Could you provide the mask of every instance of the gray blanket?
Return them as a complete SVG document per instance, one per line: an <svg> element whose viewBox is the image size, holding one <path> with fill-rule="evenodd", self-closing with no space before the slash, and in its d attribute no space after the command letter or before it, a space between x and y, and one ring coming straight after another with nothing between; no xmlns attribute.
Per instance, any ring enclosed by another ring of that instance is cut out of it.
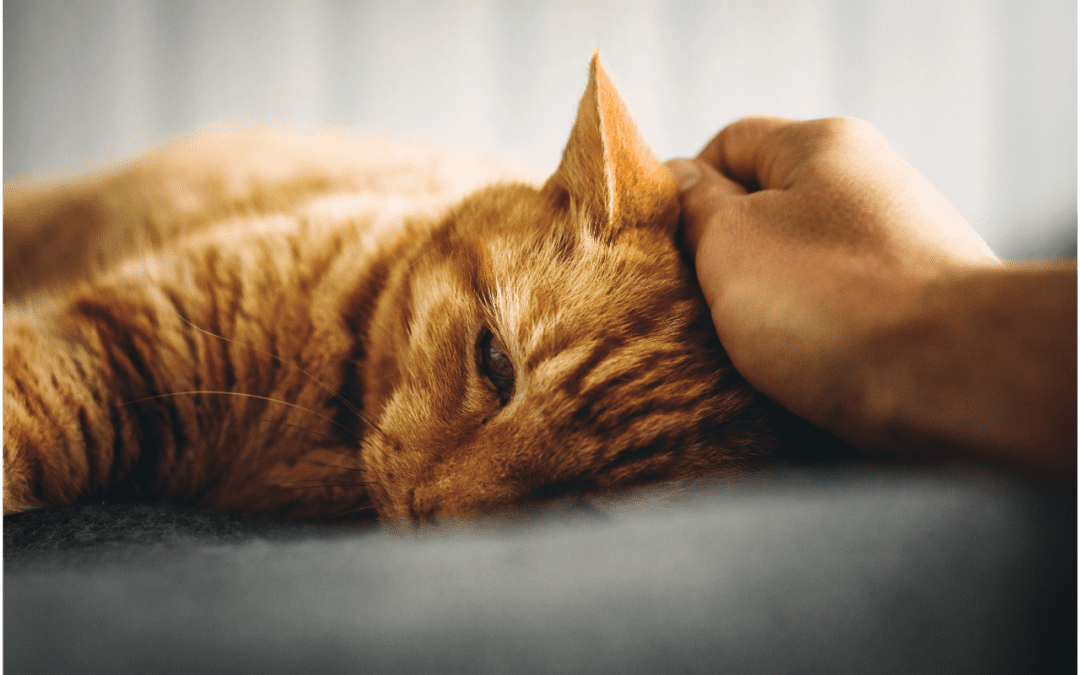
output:
<svg viewBox="0 0 1080 675"><path fill-rule="evenodd" d="M633 493L528 521L478 521L415 534L263 523L221 514L137 505L69 507L4 518L4 664L6 673L549 673L1001 673L1076 672L1076 498L962 467L929 469L809 470L706 483L669 500Z"/></svg>

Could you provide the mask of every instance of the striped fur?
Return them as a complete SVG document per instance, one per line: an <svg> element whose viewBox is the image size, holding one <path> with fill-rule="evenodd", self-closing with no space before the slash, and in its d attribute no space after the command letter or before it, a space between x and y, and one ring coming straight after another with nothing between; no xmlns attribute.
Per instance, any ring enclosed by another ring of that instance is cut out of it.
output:
<svg viewBox="0 0 1080 675"><path fill-rule="evenodd" d="M508 171L481 161L338 140L283 141L280 135L219 137L175 147L102 179L42 190L5 188L4 511L93 500L157 500L299 519L436 519L527 504L566 494L759 466L774 459L796 423L740 380L727 361L689 266L676 245L677 203L674 184L642 139L596 58L561 167L544 185L504 181L482 189L438 215L463 186L507 177ZM495 344L513 365L513 381L503 392L485 372L483 344Z"/></svg>

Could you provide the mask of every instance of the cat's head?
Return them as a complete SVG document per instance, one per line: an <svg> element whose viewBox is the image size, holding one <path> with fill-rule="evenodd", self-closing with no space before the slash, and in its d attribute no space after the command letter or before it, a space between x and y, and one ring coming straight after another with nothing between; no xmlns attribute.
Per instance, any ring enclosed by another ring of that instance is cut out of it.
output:
<svg viewBox="0 0 1080 675"><path fill-rule="evenodd" d="M647 145L606 73L594 55L587 87L559 169L540 189L524 185L494 186L471 196L412 244L407 259L393 274L374 317L365 373L365 407L382 433L368 433L361 459L375 505L382 519L432 519L522 505L555 496L756 465L774 449L773 408L736 375L721 348L692 271L677 244L678 203L676 182Z"/></svg>

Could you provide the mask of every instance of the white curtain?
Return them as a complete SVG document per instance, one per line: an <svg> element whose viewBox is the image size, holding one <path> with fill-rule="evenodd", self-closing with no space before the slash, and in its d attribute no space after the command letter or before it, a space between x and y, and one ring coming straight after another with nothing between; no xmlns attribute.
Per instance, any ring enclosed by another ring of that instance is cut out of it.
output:
<svg viewBox="0 0 1080 675"><path fill-rule="evenodd" d="M1017 257L1075 247L1077 164L1077 9L1074 0L843 1L754 0L710 1L469 0L424 2L317 0L266 2L250 0L7 0L4 4L4 177L67 174L139 153L173 136L209 125L283 124L305 129L331 125L414 142L470 148L546 171L555 166L585 80L587 60L596 47L660 157L693 154L724 124L752 113L806 118L848 114L872 121L904 156L934 182L1000 254Z"/></svg>

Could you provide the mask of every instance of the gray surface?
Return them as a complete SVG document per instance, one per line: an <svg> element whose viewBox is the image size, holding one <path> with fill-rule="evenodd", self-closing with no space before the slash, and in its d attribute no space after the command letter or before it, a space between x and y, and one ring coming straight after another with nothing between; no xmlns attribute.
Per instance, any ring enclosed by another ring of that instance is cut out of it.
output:
<svg viewBox="0 0 1080 675"><path fill-rule="evenodd" d="M1075 499L972 472L948 470L904 472L863 469L838 472L806 472L710 485L665 504L631 499L606 505L606 512L511 527L479 524L470 531L434 531L421 537L263 525L138 507L104 507L47 517L43 528L23 516L5 523L5 672L230 672L523 672L642 673L652 672L991 673L1075 671ZM122 512L131 516L112 532L107 522Z"/></svg>

